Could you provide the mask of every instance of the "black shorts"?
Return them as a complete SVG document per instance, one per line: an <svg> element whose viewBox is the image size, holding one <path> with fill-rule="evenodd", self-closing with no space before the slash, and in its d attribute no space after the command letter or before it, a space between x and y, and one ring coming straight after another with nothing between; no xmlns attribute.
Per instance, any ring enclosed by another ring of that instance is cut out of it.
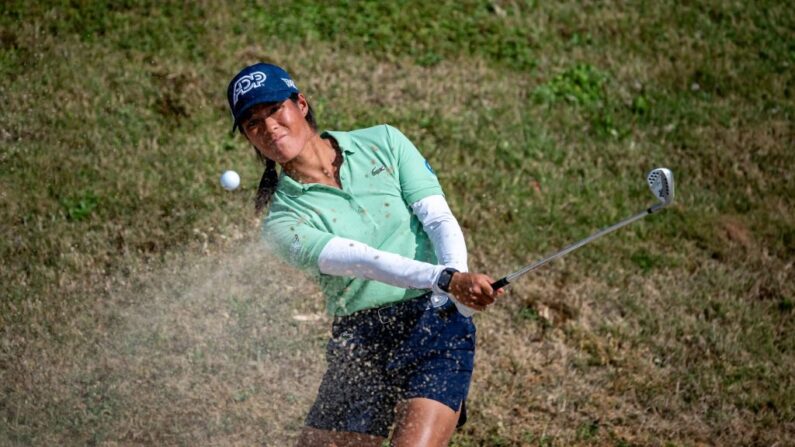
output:
<svg viewBox="0 0 795 447"><path fill-rule="evenodd" d="M465 402L470 384L474 361L476 330L471 318L460 314L451 300L437 308L431 307L428 298L416 298L411 300L381 308L361 311L349 316L336 318L332 330L332 337L328 343L326 355L328 367L319 389L317 398L306 419L306 426L318 429L362 433L386 437L394 420L396 403L402 400L421 397L441 402L455 411L461 410L458 427L466 421Z"/></svg>

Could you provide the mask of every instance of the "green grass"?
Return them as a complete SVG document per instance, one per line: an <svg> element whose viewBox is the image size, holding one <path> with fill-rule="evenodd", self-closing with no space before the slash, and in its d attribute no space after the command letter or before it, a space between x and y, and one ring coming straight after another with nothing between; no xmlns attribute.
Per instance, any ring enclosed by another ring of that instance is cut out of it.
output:
<svg viewBox="0 0 795 447"><path fill-rule="evenodd" d="M232 136L224 92L229 78L243 65L264 59L287 66L314 106L322 128L349 129L387 122L401 128L429 158L466 233L473 268L499 276L652 204L643 176L654 165L671 167L677 178L677 203L665 211L598 241L520 281L504 301L478 317L480 348L467 426L456 434L452 445L785 445L794 435L795 388L792 383L795 228L793 122L794 13L787 2L643 2L635 4L513 1L420 2L314 1L217 3L64 1L5 3L0 9L0 253L3 293L0 307L0 444L227 443L282 443L293 438L314 392L326 325L293 322L290 313L315 313L323 306L304 282L244 250L258 235L252 200L261 169L241 137ZM242 188L231 194L218 187L218 175L230 167L242 174ZM257 274L285 284L271 288Z"/></svg>

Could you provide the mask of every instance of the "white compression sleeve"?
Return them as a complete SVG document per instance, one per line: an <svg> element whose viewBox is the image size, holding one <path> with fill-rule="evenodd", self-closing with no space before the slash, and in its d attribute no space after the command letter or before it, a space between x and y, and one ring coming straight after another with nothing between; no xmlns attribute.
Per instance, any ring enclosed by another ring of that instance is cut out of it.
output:
<svg viewBox="0 0 795 447"><path fill-rule="evenodd" d="M439 263L445 266L453 267L462 272L468 272L466 243L460 227L457 221L443 196L439 195L432 195L418 201L411 205L413 211L422 224L432 243ZM476 311L458 302L453 296L449 295L455 303L460 313L466 316L472 316Z"/></svg>
<svg viewBox="0 0 795 447"><path fill-rule="evenodd" d="M456 219L453 215L444 197L440 195L434 195L425 198L411 205L413 211L422 224L432 243L439 263L445 266L453 267L462 272L468 272L466 243L464 236Z"/></svg>
<svg viewBox="0 0 795 447"><path fill-rule="evenodd" d="M435 285L439 275L445 266L435 265L411 259L392 253L376 249L357 241L339 237L333 237L324 247L319 256L318 265L321 272L325 274L340 276L348 276L363 279L374 280L402 288L423 289L430 289Z"/></svg>

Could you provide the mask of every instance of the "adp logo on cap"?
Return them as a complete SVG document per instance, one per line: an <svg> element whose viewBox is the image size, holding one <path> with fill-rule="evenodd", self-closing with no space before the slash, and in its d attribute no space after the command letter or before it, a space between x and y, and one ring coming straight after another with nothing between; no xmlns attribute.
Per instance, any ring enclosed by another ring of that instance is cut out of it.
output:
<svg viewBox="0 0 795 447"><path fill-rule="evenodd" d="M232 130L234 131L239 125L239 120L255 105L266 103L273 103L283 101L299 91L289 74L282 68L272 64L258 63L247 67L240 71L230 82L227 89L227 98L234 121Z"/></svg>
<svg viewBox="0 0 795 447"><path fill-rule="evenodd" d="M237 104L240 95L249 92L251 89L260 87L267 79L267 75L266 75L260 71L257 71L243 76L236 81L234 85L233 102L233 106Z"/></svg>

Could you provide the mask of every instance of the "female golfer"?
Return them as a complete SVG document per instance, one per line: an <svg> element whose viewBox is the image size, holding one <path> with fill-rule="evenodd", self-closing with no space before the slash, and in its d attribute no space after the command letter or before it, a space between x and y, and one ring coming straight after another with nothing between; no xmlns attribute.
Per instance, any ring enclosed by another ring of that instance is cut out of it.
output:
<svg viewBox="0 0 795 447"><path fill-rule="evenodd" d="M409 140L398 129L385 125L351 131L317 131L312 109L287 72L274 65L261 63L245 68L230 81L227 94L235 125L254 147L266 166L255 203L258 211L268 207L262 234L280 255L315 276L326 297L328 312L335 317L326 355L328 367L298 442L302 446L380 446L394 424L391 443L396 446L446 446L457 424L463 424L474 356L475 330L471 317L472 309L482 310L504 292L492 290L490 276L467 272L467 255L463 235L445 200L434 171ZM425 292L429 289L435 293L429 298Z"/></svg>

